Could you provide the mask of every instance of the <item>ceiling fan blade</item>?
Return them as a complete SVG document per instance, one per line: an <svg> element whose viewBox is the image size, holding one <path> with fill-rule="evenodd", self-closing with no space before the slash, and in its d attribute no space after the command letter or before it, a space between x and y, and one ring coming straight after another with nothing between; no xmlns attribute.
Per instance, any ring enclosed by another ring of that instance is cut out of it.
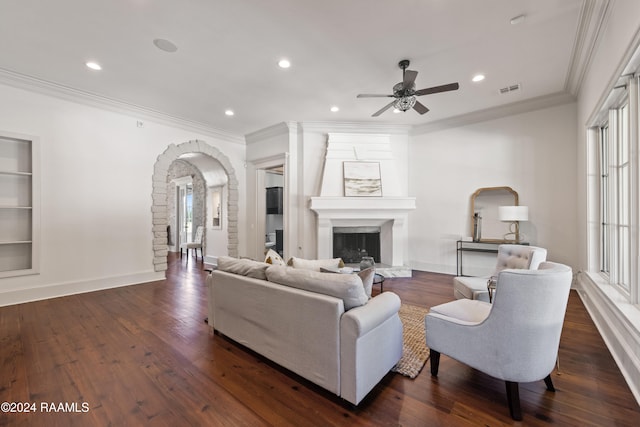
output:
<svg viewBox="0 0 640 427"><path fill-rule="evenodd" d="M358 93L357 98L369 98L386 97L394 97L394 95L373 94L359 94Z"/></svg>
<svg viewBox="0 0 640 427"><path fill-rule="evenodd" d="M380 115L391 107L392 107L395 101L392 101L381 109L376 112L372 115L372 117L376 117Z"/></svg>
<svg viewBox="0 0 640 427"><path fill-rule="evenodd" d="M413 107L413 109L422 115L423 114L427 113L429 110L427 107L418 101L416 101Z"/></svg>
<svg viewBox="0 0 640 427"><path fill-rule="evenodd" d="M456 83L451 83L449 84L422 89L415 92L415 95L418 96L431 94L443 92L455 90L459 89L459 85L456 81Z"/></svg>
<svg viewBox="0 0 640 427"><path fill-rule="evenodd" d="M413 86L418 73L417 71L409 70L405 70L404 72L403 85L403 89L411 89Z"/></svg>

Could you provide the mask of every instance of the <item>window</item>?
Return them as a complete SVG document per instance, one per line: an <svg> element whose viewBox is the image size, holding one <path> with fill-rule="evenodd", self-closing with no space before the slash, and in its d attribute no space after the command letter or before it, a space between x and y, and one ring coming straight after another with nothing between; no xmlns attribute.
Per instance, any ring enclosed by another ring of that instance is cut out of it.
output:
<svg viewBox="0 0 640 427"><path fill-rule="evenodd" d="M609 261L611 256L609 243L610 239L610 227L609 212L608 208L610 204L609 189L609 155L608 135L609 129L608 124L600 128L599 137L599 150L600 186L600 271L608 275L610 271Z"/></svg>
<svg viewBox="0 0 640 427"><path fill-rule="evenodd" d="M624 94L620 103L616 107L609 110L607 122L601 126L598 133L599 143L599 157L600 231L600 270L610 283L619 289L628 299L631 295L631 287L638 284L632 282L631 246L633 242L638 240L638 236L632 236L631 231L632 174L630 126L637 126L637 120L630 120L629 105L628 97Z"/></svg>

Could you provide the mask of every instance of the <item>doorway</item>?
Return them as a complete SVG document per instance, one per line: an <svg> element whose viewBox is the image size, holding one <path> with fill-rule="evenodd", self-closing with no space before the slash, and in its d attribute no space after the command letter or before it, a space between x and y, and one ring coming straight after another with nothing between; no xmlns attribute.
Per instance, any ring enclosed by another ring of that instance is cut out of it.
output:
<svg viewBox="0 0 640 427"><path fill-rule="evenodd" d="M213 249L215 254L222 254L237 257L239 249L238 209L238 202L240 198L238 192L239 185L235 170L229 158L218 149L203 141L193 140L176 145L171 144L157 159L153 169L152 184L152 203L151 210L152 214L153 256L152 260L154 271L158 272L167 270L168 266L167 260L168 252L175 247L179 240L177 235L178 229L178 224L172 216L177 210L172 204L177 198L177 194L172 186L171 169L174 162L179 161L188 163L196 167L196 171L191 178L198 179L203 178L203 182L210 182L203 177L203 172L209 173L213 169L212 164L219 165L221 174L225 176L226 188L222 196L223 228L216 231L223 237L219 239L212 237L213 243L220 241L221 249ZM207 224L206 212L209 208L198 209L195 204L199 201L193 197L193 212L192 230L199 225L198 212L202 212L202 224ZM206 245L210 231L206 230L204 240ZM207 257L205 252L205 263Z"/></svg>
<svg viewBox="0 0 640 427"><path fill-rule="evenodd" d="M271 158L253 163L254 171L256 179L255 184L255 208L254 212L255 232L252 236L251 245L249 256L255 259L264 259L264 255L270 249L276 250L278 244L278 252L282 254L283 258L290 256L290 248L289 240L291 236L289 223L292 215L290 208L288 173L288 157ZM269 209L267 209L268 197L269 199Z"/></svg>
<svg viewBox="0 0 640 427"><path fill-rule="evenodd" d="M282 257L284 257L284 166L278 166L265 170L265 198L266 202L265 217L265 251L269 249L273 249Z"/></svg>
<svg viewBox="0 0 640 427"><path fill-rule="evenodd" d="M178 247L185 243L190 242L193 230L193 186L191 182L176 187L178 200L176 216L177 218L179 238L178 241Z"/></svg>

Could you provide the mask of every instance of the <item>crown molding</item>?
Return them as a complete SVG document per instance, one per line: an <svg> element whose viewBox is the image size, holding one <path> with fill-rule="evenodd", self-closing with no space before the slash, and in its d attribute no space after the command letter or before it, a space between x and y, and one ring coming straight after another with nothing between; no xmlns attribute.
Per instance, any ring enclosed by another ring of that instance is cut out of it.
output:
<svg viewBox="0 0 640 427"><path fill-rule="evenodd" d="M320 121L305 121L301 123L303 131L319 132L356 133L374 133L391 134L408 135L412 129L412 125L385 124L369 122L342 122Z"/></svg>
<svg viewBox="0 0 640 427"><path fill-rule="evenodd" d="M278 136L289 135L290 123L284 122L280 122L268 127L245 135L245 140L247 144L249 144L266 139Z"/></svg>
<svg viewBox="0 0 640 427"><path fill-rule="evenodd" d="M609 6L612 0L585 0L582 5L579 17L577 30L569 66L565 83L565 91L575 96L579 93L585 75L591 63L592 59L601 31L608 16Z"/></svg>
<svg viewBox="0 0 640 427"><path fill-rule="evenodd" d="M608 110L614 106L620 99L623 95L621 89L626 88L628 80L632 75L637 77L640 72L640 28L635 33L631 41L613 73L599 99L595 104L595 107L585 123L585 127L599 126L608 119Z"/></svg>
<svg viewBox="0 0 640 427"><path fill-rule="evenodd" d="M245 141L243 137L214 128L206 124L181 118L148 108L116 100L111 98L62 85L2 68L0 68L0 83L8 86L22 89L61 99L126 115L132 115L140 119L144 119L198 133L228 142L245 145Z"/></svg>
<svg viewBox="0 0 640 427"><path fill-rule="evenodd" d="M428 123L421 125L414 126L410 135L416 135L433 132L455 127L459 127L476 123L483 122L523 113L575 102L577 97L566 92L560 92L539 97L478 111Z"/></svg>
<svg viewBox="0 0 640 427"><path fill-rule="evenodd" d="M291 131L303 131L327 133L380 133L385 134L408 135L411 129L411 125L404 125L382 124L366 122L343 122L321 121L308 121L300 122L290 121L278 123L269 127L245 135L247 144L278 136L289 135Z"/></svg>

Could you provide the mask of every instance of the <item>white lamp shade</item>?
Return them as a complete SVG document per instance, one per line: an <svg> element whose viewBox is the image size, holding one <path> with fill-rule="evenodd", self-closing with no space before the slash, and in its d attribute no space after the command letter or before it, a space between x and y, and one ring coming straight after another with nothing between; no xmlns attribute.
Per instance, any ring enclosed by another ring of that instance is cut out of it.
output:
<svg viewBox="0 0 640 427"><path fill-rule="evenodd" d="M528 221L528 206L499 206L498 211L499 221Z"/></svg>

